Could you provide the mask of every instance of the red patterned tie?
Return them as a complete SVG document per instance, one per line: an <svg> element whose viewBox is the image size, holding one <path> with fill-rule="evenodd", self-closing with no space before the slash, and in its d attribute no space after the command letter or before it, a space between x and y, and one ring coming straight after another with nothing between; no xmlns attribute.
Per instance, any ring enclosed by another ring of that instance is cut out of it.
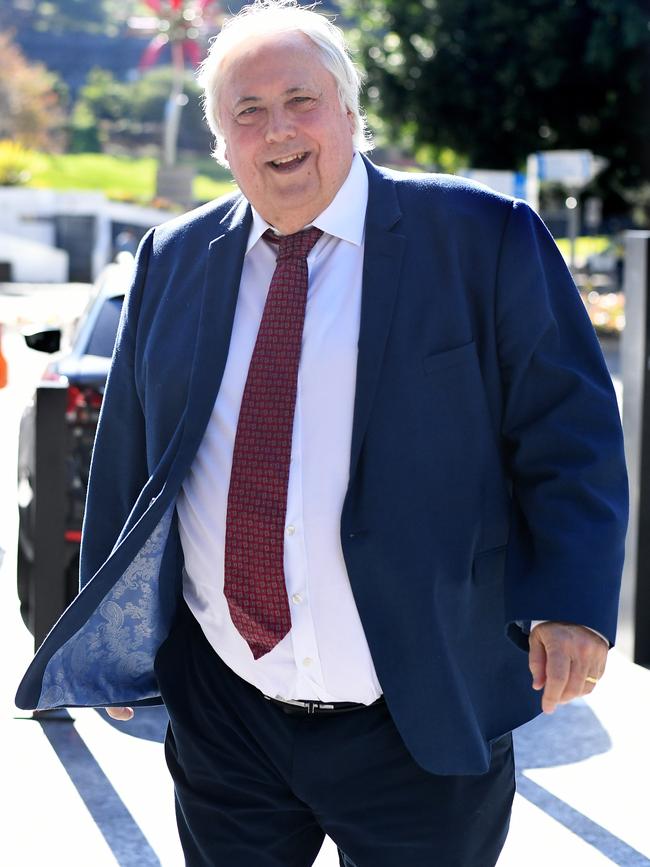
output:
<svg viewBox="0 0 650 867"><path fill-rule="evenodd" d="M268 652L290 631L291 621L284 575L284 535L293 423L308 281L307 255L323 232L313 227L291 235L280 236L277 260L250 364L240 410L234 448L227 507L224 591L234 625L247 642L256 660ZM277 243L277 238L267 231L267 237Z"/></svg>

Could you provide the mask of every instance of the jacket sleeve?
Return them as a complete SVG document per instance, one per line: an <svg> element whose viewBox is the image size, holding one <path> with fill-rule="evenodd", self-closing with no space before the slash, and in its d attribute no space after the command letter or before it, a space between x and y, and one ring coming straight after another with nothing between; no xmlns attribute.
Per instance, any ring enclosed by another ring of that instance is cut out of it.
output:
<svg viewBox="0 0 650 867"><path fill-rule="evenodd" d="M134 277L123 306L113 357L101 409L91 463L83 527L80 557L80 586L84 587L108 557L116 543L138 496L148 477L145 432L145 422L141 397L138 393L135 380L136 340L139 313L152 244L153 230L149 230L141 242L136 258Z"/></svg>
<svg viewBox="0 0 650 867"><path fill-rule="evenodd" d="M505 608L509 634L521 646L528 643L518 626L533 619L573 622L593 628L614 643L628 506L628 500L621 425L615 394L595 333L570 275L550 234L536 214L524 203L514 201L503 236L499 260L496 297L496 328L505 402L502 424L513 493L513 528L506 567Z"/></svg>

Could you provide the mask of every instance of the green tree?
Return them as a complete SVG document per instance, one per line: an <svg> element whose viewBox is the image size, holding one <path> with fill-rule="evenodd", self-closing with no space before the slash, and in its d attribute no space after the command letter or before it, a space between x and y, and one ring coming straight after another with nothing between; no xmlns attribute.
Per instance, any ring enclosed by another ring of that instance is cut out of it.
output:
<svg viewBox="0 0 650 867"><path fill-rule="evenodd" d="M633 188L650 178L650 163L645 156L650 135L650 11L646 0L416 0L348 0L347 9L362 25L352 34L368 75L369 110L386 122L386 136L398 136L414 148L426 146L433 157L450 148L474 166L513 169L522 167L529 152L553 148L587 148L610 160L609 179L616 186Z"/></svg>
<svg viewBox="0 0 650 867"><path fill-rule="evenodd" d="M39 0L33 3L33 13L36 26L40 29L50 30L61 32L68 30L84 31L91 33L104 33L111 30L111 12L114 11L106 0L94 0L90 3L86 0Z"/></svg>
<svg viewBox="0 0 650 867"><path fill-rule="evenodd" d="M156 67L132 82L118 82L108 70L96 69L91 71L74 107L71 146L73 150L94 150L119 144L135 147L141 145L160 144L162 140L162 124L173 73L171 67ZM183 148L201 153L208 153L211 143L210 134L203 118L200 100L200 90L191 73L187 72L183 88L189 102L184 106L179 145Z"/></svg>
<svg viewBox="0 0 650 867"><path fill-rule="evenodd" d="M129 112L129 86L117 80L110 71L99 68L94 68L89 73L84 86L79 93L78 103L83 104L86 108L96 119L104 121L117 121Z"/></svg>
<svg viewBox="0 0 650 867"><path fill-rule="evenodd" d="M7 33L0 32L0 117L0 139L12 139L28 147L51 147L55 142L63 121L56 76L48 71L43 65L29 63Z"/></svg>
<svg viewBox="0 0 650 867"><path fill-rule="evenodd" d="M3 0L0 4L0 28L14 27L18 30L25 28L32 28L57 34L68 31L92 33L117 34L131 14L151 14L151 10L140 0Z"/></svg>

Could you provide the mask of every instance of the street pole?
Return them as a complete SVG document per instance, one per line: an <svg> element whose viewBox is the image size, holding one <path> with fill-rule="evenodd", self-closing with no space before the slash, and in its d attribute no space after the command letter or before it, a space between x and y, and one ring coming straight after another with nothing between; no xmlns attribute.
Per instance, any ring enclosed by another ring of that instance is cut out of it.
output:
<svg viewBox="0 0 650 867"><path fill-rule="evenodd" d="M172 40L171 44L172 62L172 89L166 105L163 144L163 162L166 167L173 167L176 163L178 135L182 110L187 101L183 92L184 76L184 60L182 43L178 40Z"/></svg>
<svg viewBox="0 0 650 867"><path fill-rule="evenodd" d="M569 195L565 201L566 208L568 209L568 231L570 246L570 269L573 274L576 268L576 241L579 233L580 219L580 211L578 193L577 189L572 189Z"/></svg>
<svg viewBox="0 0 650 867"><path fill-rule="evenodd" d="M623 388L624 392L623 417L626 459L629 477L631 505L621 599L619 626L624 649L629 651L633 644L633 658L636 663L650 667L650 231L631 231L626 233L625 277L626 321L622 343Z"/></svg>

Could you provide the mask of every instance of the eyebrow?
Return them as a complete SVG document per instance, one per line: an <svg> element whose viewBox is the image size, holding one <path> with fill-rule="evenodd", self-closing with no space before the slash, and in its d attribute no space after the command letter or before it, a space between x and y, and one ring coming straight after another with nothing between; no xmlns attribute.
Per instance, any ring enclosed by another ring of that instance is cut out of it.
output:
<svg viewBox="0 0 650 867"><path fill-rule="evenodd" d="M242 96L235 101L234 108L238 107L244 103L249 102L260 102L262 98L253 96Z"/></svg>
<svg viewBox="0 0 650 867"><path fill-rule="evenodd" d="M234 109L240 106L244 103L250 102L257 103L262 101L261 97L249 95L251 96L242 96L237 99L234 105ZM307 85L300 85L286 89L282 95L287 96L291 95L297 92L313 90L315 89Z"/></svg>

